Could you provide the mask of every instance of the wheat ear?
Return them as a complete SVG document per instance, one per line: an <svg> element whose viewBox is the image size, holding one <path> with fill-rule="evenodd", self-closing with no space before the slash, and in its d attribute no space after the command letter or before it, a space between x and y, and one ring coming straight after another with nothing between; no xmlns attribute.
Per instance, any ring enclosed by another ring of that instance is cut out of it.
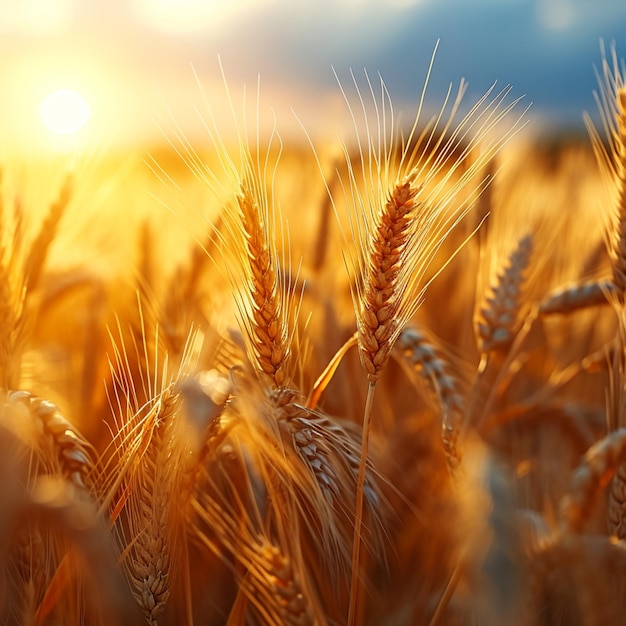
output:
<svg viewBox="0 0 626 626"><path fill-rule="evenodd" d="M63 474L82 490L87 489L92 484L90 475L93 469L93 448L62 414L59 408L50 402L35 396L25 391L13 391L8 393L7 400L9 404L14 405L20 403L26 406L31 416L35 421L49 446L53 450Z"/></svg>
<svg viewBox="0 0 626 626"><path fill-rule="evenodd" d="M478 322L478 333L482 343L481 349L484 354L497 349L503 349L513 341L518 312L521 307L522 290L532 251L533 240L531 235L527 235L521 239L510 255L506 266L498 276L496 282L491 289L492 293L487 299L486 304L481 310L482 321Z"/></svg>
<svg viewBox="0 0 626 626"><path fill-rule="evenodd" d="M279 295L280 289L274 255L270 249L267 227L261 216L261 211L250 185L243 185L237 198L245 240L249 273L249 284L252 319L248 322L249 334L258 366L275 387L282 388L288 381L288 359L290 355L287 326L284 317L283 308Z"/></svg>
<svg viewBox="0 0 626 626"><path fill-rule="evenodd" d="M609 430L614 430L625 425L626 412L626 389L624 381L624 374L626 370L626 309L617 299L614 303L618 324L618 332L614 341L612 358L609 362L609 383L607 409L607 423ZM622 540L626 538L626 463L621 463L617 467L611 483L608 500L607 513L608 532ZM605 359L609 358L605 354Z"/></svg>
<svg viewBox="0 0 626 626"><path fill-rule="evenodd" d="M225 273L232 283L239 314L239 322L247 341L250 359L264 383L275 390L289 387L293 373L291 344L293 339L291 323L297 315L297 300L294 296L294 287L290 280L289 243L280 223L271 193L283 144L274 127L266 146L260 146L258 90L257 95L256 143L251 145L250 138L243 133L239 117L232 102L225 74L221 71L238 142L238 157L227 148L218 128L208 100L209 122L206 127L212 143L218 154L220 165L229 183L235 183L236 189L224 184L188 145L184 148L191 168L220 196L220 202L225 201L226 209L222 215L223 233L213 224L211 233L227 252ZM281 238L284 245L279 258L277 241ZM231 201L236 200L237 210L232 211ZM244 112L243 130L248 131Z"/></svg>
<svg viewBox="0 0 626 626"><path fill-rule="evenodd" d="M450 468L456 468L461 460L461 452L458 446L459 423L463 410L463 399L458 387L458 381L456 377L450 370L450 366L441 354L437 346L419 329L413 326L407 326L400 335L396 344L396 349L401 353L411 369L416 371L429 384L437 399L442 415L442 441Z"/></svg>
<svg viewBox="0 0 626 626"><path fill-rule="evenodd" d="M169 598L173 561L177 553L171 546L179 537L179 523L184 516L180 510L180 488L188 451L185 439L181 436L179 379L196 352L198 335L191 332L185 353L174 377L169 374L167 354L161 359L159 335L149 342L142 319L141 329L142 345L135 344L135 363L131 363L123 339L120 347L114 346L116 366L112 364L113 384L109 401L118 430L110 447L109 459L104 461L99 469L98 483L102 504L111 507L111 518L121 554L120 558L131 592L149 624L155 625ZM140 384L146 401L138 399L137 388ZM141 380L131 377L137 366Z"/></svg>
<svg viewBox="0 0 626 626"><path fill-rule="evenodd" d="M344 421L307 408L297 403L291 403L281 407L280 414L281 423L288 431L294 450L313 478L332 517L332 523L338 535L345 535L345 541L339 537L333 540L337 547L331 552L332 557L326 565L330 565L331 579L335 585L345 576L345 568L350 562L350 554L344 554L342 547L349 544L353 523L352 503L356 501L361 447L360 432L353 422ZM383 495L380 485L382 479L376 470L373 460L368 457L363 487L364 501L368 515L368 525L364 528L365 542L369 552L384 560L383 539L383 519L389 505Z"/></svg>
<svg viewBox="0 0 626 626"><path fill-rule="evenodd" d="M362 438L356 497L355 524L353 547L352 576L348 624L352 626L356 617L356 606L360 574L360 550L362 529L365 479L369 445L370 425L375 386L381 372L387 363L395 340L400 330L401 309L405 305L406 274L401 262L406 261L411 235L416 233L414 212L418 188L409 181L396 183L389 195L373 226L372 237L369 246L369 260L366 267L360 292L360 306L357 313L357 337L360 359L369 380L362 430Z"/></svg>
<svg viewBox="0 0 626 626"><path fill-rule="evenodd" d="M303 511L298 511L296 477L291 482L287 474L295 474L277 447L279 441L264 442L268 434L256 429L249 443L244 432L252 423L237 413L248 403L241 397L241 383L237 382L232 404L226 419L236 422L227 438L229 453L213 455L207 464L207 486L190 501L196 518L191 530L199 542L222 559L233 572L238 584L239 592L228 623L244 623L247 603L260 624L324 624L323 612L315 596L311 596L302 577L307 577L307 571L298 555L302 541L298 528ZM306 510L309 515L322 516L315 498L307 492ZM324 547L316 545L315 557L325 557ZM280 537L287 537L287 543L271 539L275 532ZM275 414L277 406L266 400L267 407ZM317 518L313 524L319 530Z"/></svg>
<svg viewBox="0 0 626 626"><path fill-rule="evenodd" d="M626 428L621 428L608 435L593 446L585 455L582 462L574 472L570 484L569 491L562 499L560 507L561 526L563 530L575 533L581 532L594 511L594 506L602 489L608 485L620 464L626 462Z"/></svg>
<svg viewBox="0 0 626 626"><path fill-rule="evenodd" d="M19 244L13 244L9 241L5 241L4 236L0 240L0 386L5 389L14 387L19 384L20 368L20 359L18 347L24 324L24 312L27 293L24 287L24 281L18 258ZM5 216L0 216L1 221Z"/></svg>
<svg viewBox="0 0 626 626"><path fill-rule="evenodd" d="M136 476L132 481L130 496L127 503L129 532L126 542L128 552L123 561L132 593L141 608L148 623L155 626L165 607L170 594L170 571L171 515L174 505L174 485L180 459L176 455L174 435L174 423L179 396L173 394L171 388L165 388L154 400L143 424L143 437L147 438Z"/></svg>
<svg viewBox="0 0 626 626"><path fill-rule="evenodd" d="M598 106L603 128L606 134L606 142L601 138L589 116L585 114L585 120L591 139L594 151L614 203L614 220L607 234L612 273L611 279L617 290L622 294L626 291L626 90L624 70L620 67L614 47L612 53L612 63L607 59L603 48L602 73L596 72L600 92L594 94Z"/></svg>
<svg viewBox="0 0 626 626"><path fill-rule="evenodd" d="M56 234L59 223L71 198L73 182L71 176L68 176L62 187L58 198L51 204L49 212L40 229L37 235L30 246L31 251L24 269L26 290L31 291L36 286L38 282L49 251L50 246Z"/></svg>
<svg viewBox="0 0 626 626"><path fill-rule="evenodd" d="M419 189L409 182L401 182L394 186L377 221L373 235L370 254L358 318L358 338L360 358L370 382L375 382L387 363L393 343L393 338L398 332L397 324L403 295L400 281L402 269L401 264L415 218L416 198Z"/></svg>
<svg viewBox="0 0 626 626"><path fill-rule="evenodd" d="M612 279L614 284L623 294L626 290L626 87L622 84L621 88L616 93L616 128L614 148L615 158L615 172L618 196L617 207L618 221L614 241L612 264Z"/></svg>
<svg viewBox="0 0 626 626"><path fill-rule="evenodd" d="M281 623L287 626L313 626L314 622L310 605L291 564L289 557L276 546L265 541L261 541L255 547L256 556L252 565L260 571L256 574L272 597L272 602L278 607Z"/></svg>
<svg viewBox="0 0 626 626"><path fill-rule="evenodd" d="M587 283L577 284L556 290L540 303L539 310L540 314L545 315L562 314L569 313L589 307L608 304L610 295L616 292L616 287L613 281L597 281Z"/></svg>
<svg viewBox="0 0 626 626"><path fill-rule="evenodd" d="M608 527L611 534L622 540L626 539L626 464L622 463L618 467L613 478L609 495L607 514Z"/></svg>

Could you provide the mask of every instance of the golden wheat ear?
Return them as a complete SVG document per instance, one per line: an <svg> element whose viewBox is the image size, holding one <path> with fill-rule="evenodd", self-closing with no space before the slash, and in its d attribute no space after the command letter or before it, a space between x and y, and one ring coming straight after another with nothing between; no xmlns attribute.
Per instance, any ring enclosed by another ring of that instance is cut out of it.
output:
<svg viewBox="0 0 626 626"><path fill-rule="evenodd" d="M80 490L86 492L93 487L92 483L94 466L95 450L82 436L78 431L62 414L59 408L50 402L24 391L9 392L7 399L10 404L22 404L27 408L33 420L37 424L50 454L55 457L62 474L74 484Z"/></svg>
<svg viewBox="0 0 626 626"><path fill-rule="evenodd" d="M428 384L437 399L437 404L440 408L442 423L442 441L447 460L451 469L457 468L461 461L462 452L458 444L459 431L464 408L463 395L461 391L459 381L438 347L431 338L419 328L414 326L407 326L400 335L395 348L397 352L401 354L411 373L415 373Z"/></svg>
<svg viewBox="0 0 626 626"><path fill-rule="evenodd" d="M152 341L146 335L146 328L142 325L142 343L126 346L120 329L120 345L114 344L113 386L109 398L116 428L113 441L103 455L95 473L101 501L109 510L122 568L130 590L148 623L155 624L167 606L173 588L179 582L181 554L180 546L181 528L186 519L183 502L186 471L192 451L189 446L190 439L182 414L181 380L187 368L193 369L198 352L199 335L192 332L179 367L170 368L167 353L161 354L162 345L158 332ZM128 355L134 350L133 360Z"/></svg>
<svg viewBox="0 0 626 626"><path fill-rule="evenodd" d="M255 363L260 373L273 387L280 389L288 386L290 376L289 361L291 357L291 350L287 317L284 299L285 291L280 282L276 251L270 242L267 227L267 213L263 206L266 200L259 197L258 182L250 179L243 182L237 199L246 254L248 281L246 297L248 301L250 317L243 320L251 346Z"/></svg>
<svg viewBox="0 0 626 626"><path fill-rule="evenodd" d="M84 489L57 470L63 459L57 459L54 451L31 438L37 429L28 428L29 408L21 401L3 403L0 433L0 469L3 497L0 518L2 533L3 591L13 590L16 595L4 598L0 608L0 617L5 624L22 623L41 624L50 622L73 623L78 615L93 615L94 623L130 624L129 597L116 567L113 542L93 499L85 496ZM56 575L63 568L62 585L55 584Z"/></svg>
<svg viewBox="0 0 626 626"><path fill-rule="evenodd" d="M274 126L265 144L261 139L259 112L260 86L257 86L255 132L249 134L245 105L240 113L233 103L225 75L222 71L226 97L236 140L233 145L228 144L218 126L209 101L205 100L207 117L205 128L217 156L215 165L205 164L185 139L183 145L183 157L200 180L210 188L223 208L219 227L212 223L210 239L216 244L217 269L229 280L235 300L237 320L245 340L249 359L262 382L269 388L280 391L293 385L298 364L294 354L294 342L300 298L295 291L299 278L292 279L289 234L283 225L275 195L274 185L282 150L282 142Z"/></svg>
<svg viewBox="0 0 626 626"><path fill-rule="evenodd" d="M602 138L588 115L585 115L585 122L589 132L596 157L600 165L613 215L607 231L607 245L611 262L612 275L611 279L618 292L623 294L626 289L626 87L625 72L618 60L615 46L611 51L611 58L608 60L603 47L601 71L596 72L599 90L594 94L599 110L606 143Z"/></svg>
<svg viewBox="0 0 626 626"><path fill-rule="evenodd" d="M326 624L326 604L338 590L322 576L312 575L319 569L329 576L328 563L339 558L335 552L343 552L344 568L347 552L336 537L339 518L331 516L331 507L324 503L314 480L298 456L284 444L279 423L285 421L278 414L283 408L270 398L252 370L235 373L232 378L232 392L226 408L220 419L225 436L212 447L203 464L203 482L192 496L189 534L192 540L215 554L231 570L238 589L237 597L230 613L229 624L251 623ZM322 605L321 593L331 593Z"/></svg>
<svg viewBox="0 0 626 626"><path fill-rule="evenodd" d="M499 275L491 288L491 292L480 312L482 320L478 322L478 332L481 342L481 353L486 354L498 349L506 349L513 341L518 320L519 311L522 307L523 288L525 277L530 261L533 245L533 238L529 234L521 239L508 258L508 262Z"/></svg>
<svg viewBox="0 0 626 626"><path fill-rule="evenodd" d="M496 379L506 373L513 351L514 342L519 342L523 319L526 329L534 317L531 313L529 304L525 299L528 275L530 274L533 245L533 236L527 235L516 241L506 261L489 287L489 292L476 318L476 331L480 354L480 360L467 405L463 422L463 431L478 426L491 407ZM495 255L495 262L502 263L502 259Z"/></svg>
<svg viewBox="0 0 626 626"><path fill-rule="evenodd" d="M616 102L616 110L615 114L617 130L615 134L614 153L614 162L617 192L617 202L618 224L614 238L614 243L612 259L612 276L613 282L622 293L626 290L626 86L624 86L624 77L620 75L621 84L615 94Z"/></svg>

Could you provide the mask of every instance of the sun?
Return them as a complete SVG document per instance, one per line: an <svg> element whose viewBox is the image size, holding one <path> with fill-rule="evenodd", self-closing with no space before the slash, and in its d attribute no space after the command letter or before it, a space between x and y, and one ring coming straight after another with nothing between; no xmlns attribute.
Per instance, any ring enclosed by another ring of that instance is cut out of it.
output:
<svg viewBox="0 0 626 626"><path fill-rule="evenodd" d="M69 89L58 89L48 94L42 101L39 108L39 115L44 125L49 131L58 135L71 135L78 132L88 121L90 114L90 108L84 97L77 92Z"/></svg>

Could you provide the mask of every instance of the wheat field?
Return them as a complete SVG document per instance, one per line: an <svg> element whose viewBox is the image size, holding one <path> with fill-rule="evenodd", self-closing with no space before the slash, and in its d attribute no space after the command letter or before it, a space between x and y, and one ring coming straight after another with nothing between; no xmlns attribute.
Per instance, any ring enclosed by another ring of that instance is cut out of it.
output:
<svg viewBox="0 0 626 626"><path fill-rule="evenodd" d="M354 123L337 143L283 144L276 130L265 136L232 105L235 142L207 111L206 141L198 146L173 129L167 149L109 159L94 153L67 163L2 163L0 372L3 400L0 424L0 612L2 624L167 625L586 625L618 624L626 619L626 116L626 72L613 49L598 68L600 125L588 121L589 137L540 142L524 140L525 104L509 89L488 91L477 103L462 100L464 85L452 90L434 118L418 109L413 127L400 126L383 82L365 77L341 88Z"/></svg>

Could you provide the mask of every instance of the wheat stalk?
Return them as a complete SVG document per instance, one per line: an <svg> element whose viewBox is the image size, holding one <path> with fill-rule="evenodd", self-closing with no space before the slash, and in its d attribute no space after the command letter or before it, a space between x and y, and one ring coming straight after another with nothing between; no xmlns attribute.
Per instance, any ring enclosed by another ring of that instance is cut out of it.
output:
<svg viewBox="0 0 626 626"><path fill-rule="evenodd" d="M20 222L15 227L12 240L8 232L5 215L1 215L3 230L0 242L0 383L4 389L17 386L20 374L20 355L19 346L22 336L24 321L25 304L27 293L23 276L20 271L21 267L20 253L22 244Z"/></svg>

